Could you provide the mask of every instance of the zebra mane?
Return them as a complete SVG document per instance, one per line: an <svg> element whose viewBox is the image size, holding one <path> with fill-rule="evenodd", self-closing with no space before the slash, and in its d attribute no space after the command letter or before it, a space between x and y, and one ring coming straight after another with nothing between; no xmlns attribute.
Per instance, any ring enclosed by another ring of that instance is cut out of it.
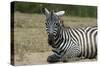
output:
<svg viewBox="0 0 100 67"><path fill-rule="evenodd" d="M61 25L63 28L68 29L71 27L69 26L65 26L64 24L64 20L59 17Z"/></svg>
<svg viewBox="0 0 100 67"><path fill-rule="evenodd" d="M51 19L53 19L54 10L52 10L51 13Z"/></svg>

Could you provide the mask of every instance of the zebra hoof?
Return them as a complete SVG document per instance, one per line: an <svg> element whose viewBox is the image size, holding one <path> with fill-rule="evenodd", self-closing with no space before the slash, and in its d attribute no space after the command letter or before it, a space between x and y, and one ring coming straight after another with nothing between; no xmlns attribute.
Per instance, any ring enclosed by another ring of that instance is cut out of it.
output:
<svg viewBox="0 0 100 67"><path fill-rule="evenodd" d="M55 63L60 61L60 58L54 54L50 56L48 56L47 61L47 62L51 63Z"/></svg>

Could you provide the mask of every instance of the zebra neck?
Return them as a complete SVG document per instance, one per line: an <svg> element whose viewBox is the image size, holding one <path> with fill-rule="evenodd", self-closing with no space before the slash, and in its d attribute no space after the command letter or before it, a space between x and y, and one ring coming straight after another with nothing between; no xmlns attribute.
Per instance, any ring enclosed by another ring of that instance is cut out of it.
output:
<svg viewBox="0 0 100 67"><path fill-rule="evenodd" d="M67 44L69 35L68 36L68 32L63 28L60 29L60 34L56 36L55 43L56 50L57 49L64 50L62 48L64 44Z"/></svg>

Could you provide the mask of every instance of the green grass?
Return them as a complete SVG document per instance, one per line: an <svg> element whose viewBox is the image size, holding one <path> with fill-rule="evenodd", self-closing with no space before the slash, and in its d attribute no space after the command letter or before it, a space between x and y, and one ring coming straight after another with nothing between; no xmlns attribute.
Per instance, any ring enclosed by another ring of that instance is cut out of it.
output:
<svg viewBox="0 0 100 67"><path fill-rule="evenodd" d="M44 24L45 20L45 16L44 15L34 14L27 14L23 13L15 12L14 19L14 27L15 25L14 32L14 41L15 49L14 47L15 51L15 54L20 55L22 55L27 52L29 53L30 52L42 52L49 51L52 49L50 48L52 47L48 46L47 39L47 34L45 28L45 22ZM64 25L66 26L75 27L94 26L98 24L96 24L96 20L95 18L83 17L85 18L80 17L76 17L65 16L62 18L64 21Z"/></svg>

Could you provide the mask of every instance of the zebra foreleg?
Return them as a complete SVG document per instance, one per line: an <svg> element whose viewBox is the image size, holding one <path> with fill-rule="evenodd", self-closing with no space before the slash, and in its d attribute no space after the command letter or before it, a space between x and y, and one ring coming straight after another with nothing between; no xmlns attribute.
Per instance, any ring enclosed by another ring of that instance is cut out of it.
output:
<svg viewBox="0 0 100 67"><path fill-rule="evenodd" d="M58 56L54 54L49 56L48 55L47 62L51 63L55 63L60 61L60 57L58 57Z"/></svg>
<svg viewBox="0 0 100 67"><path fill-rule="evenodd" d="M69 52L65 52L67 53L61 57L61 62L68 62L75 61L79 61L81 58L82 57L78 55L80 55L79 51L78 53L73 51Z"/></svg>
<svg viewBox="0 0 100 67"><path fill-rule="evenodd" d="M70 58L66 57L63 57L61 60L61 62L67 62L78 61L82 58L79 57L74 57Z"/></svg>

